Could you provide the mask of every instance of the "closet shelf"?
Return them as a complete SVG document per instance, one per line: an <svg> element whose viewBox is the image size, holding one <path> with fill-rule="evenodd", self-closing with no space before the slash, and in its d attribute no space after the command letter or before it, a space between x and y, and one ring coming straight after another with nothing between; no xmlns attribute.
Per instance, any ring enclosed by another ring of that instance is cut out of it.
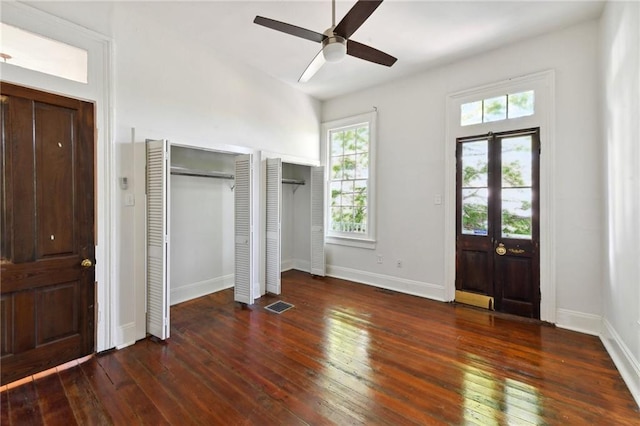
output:
<svg viewBox="0 0 640 426"><path fill-rule="evenodd" d="M176 175L203 177L212 178L227 179L231 180L235 179L234 175L232 174L220 172L189 169L181 167L171 167L171 174Z"/></svg>
<svg viewBox="0 0 640 426"><path fill-rule="evenodd" d="M305 185L305 181L303 180L291 179L283 178L282 181L282 183L286 184L301 185Z"/></svg>

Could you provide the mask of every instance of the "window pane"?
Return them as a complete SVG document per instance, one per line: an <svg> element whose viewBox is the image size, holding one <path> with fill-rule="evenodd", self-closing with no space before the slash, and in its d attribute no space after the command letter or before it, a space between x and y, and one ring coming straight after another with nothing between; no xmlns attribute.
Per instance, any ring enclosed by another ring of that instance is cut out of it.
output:
<svg viewBox="0 0 640 426"><path fill-rule="evenodd" d="M367 180L356 180L354 183L354 206L367 206Z"/></svg>
<svg viewBox="0 0 640 426"><path fill-rule="evenodd" d="M354 211L354 216L355 232L365 233L367 232L366 228L367 220L367 211L366 207L356 207Z"/></svg>
<svg viewBox="0 0 640 426"><path fill-rule="evenodd" d="M517 137L502 139L501 143L502 147L502 187L530 187L532 184L532 155L531 151L532 143L532 136Z"/></svg>
<svg viewBox="0 0 640 426"><path fill-rule="evenodd" d="M344 157L332 157L331 162L332 166L331 167L331 180L339 180L343 178L343 165Z"/></svg>
<svg viewBox="0 0 640 426"><path fill-rule="evenodd" d="M462 187L488 187L488 140L481 140L483 141L468 142L462 143Z"/></svg>
<svg viewBox="0 0 640 426"><path fill-rule="evenodd" d="M355 143L356 152L361 153L369 151L369 129L368 125L367 125L357 128L356 133L356 145Z"/></svg>
<svg viewBox="0 0 640 426"><path fill-rule="evenodd" d="M352 194L354 191L354 181L343 181L342 184L342 190L343 194L350 193Z"/></svg>
<svg viewBox="0 0 640 426"><path fill-rule="evenodd" d="M331 206L339 206L342 204L342 200L341 193L342 195L341 186L341 182L339 181L337 182L331 182Z"/></svg>
<svg viewBox="0 0 640 426"><path fill-rule="evenodd" d="M508 97L508 118L514 118L533 115L534 113L534 90L507 95Z"/></svg>
<svg viewBox="0 0 640 426"><path fill-rule="evenodd" d="M355 154L356 147L355 130L356 129L351 129L343 132L344 136L344 141L343 145L344 149L344 154L347 155L351 154Z"/></svg>
<svg viewBox="0 0 640 426"><path fill-rule="evenodd" d="M343 207L342 210L341 217L342 227L342 231L347 232L353 232L353 208L351 207Z"/></svg>
<svg viewBox="0 0 640 426"><path fill-rule="evenodd" d="M532 233L532 192L531 188L506 188L502 190L502 237L509 238L531 239Z"/></svg>
<svg viewBox="0 0 640 426"><path fill-rule="evenodd" d="M1 44L2 53L9 56L4 62L20 67L83 83L88 83L88 51L35 34L0 22Z"/></svg>
<svg viewBox="0 0 640 426"><path fill-rule="evenodd" d="M368 165L369 161L368 154L364 153L365 154L358 154L355 156L356 164L356 169L355 178L368 178Z"/></svg>
<svg viewBox="0 0 640 426"><path fill-rule="evenodd" d="M462 233L469 235L488 235L488 188L474 188L472 189L462 189Z"/></svg>
<svg viewBox="0 0 640 426"><path fill-rule="evenodd" d="M343 192L342 195L342 206L348 206L350 207L354 205L354 196L353 192Z"/></svg>
<svg viewBox="0 0 640 426"><path fill-rule="evenodd" d="M331 207L331 229L335 231L341 231L341 212L341 207Z"/></svg>
<svg viewBox="0 0 640 426"><path fill-rule="evenodd" d="M341 132L332 132L330 133L331 137L331 156L339 156L343 154L343 133Z"/></svg>
<svg viewBox="0 0 640 426"><path fill-rule="evenodd" d="M351 155L343 157L343 179L354 179L355 177L356 159L356 155Z"/></svg>
<svg viewBox="0 0 640 426"><path fill-rule="evenodd" d="M490 122L502 120L506 119L506 112L507 108L506 95L505 96L501 96L484 100L484 115L483 122Z"/></svg>
<svg viewBox="0 0 640 426"><path fill-rule="evenodd" d="M466 103L461 105L461 126L465 126L469 125L482 123L482 101L478 101L474 102Z"/></svg>

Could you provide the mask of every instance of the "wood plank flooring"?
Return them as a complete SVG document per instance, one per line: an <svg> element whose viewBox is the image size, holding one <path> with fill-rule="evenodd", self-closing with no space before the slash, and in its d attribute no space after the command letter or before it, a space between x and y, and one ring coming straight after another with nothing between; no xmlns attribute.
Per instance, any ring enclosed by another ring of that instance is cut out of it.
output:
<svg viewBox="0 0 640 426"><path fill-rule="evenodd" d="M262 297L254 306L244 308L235 304L230 289L172 307L171 338L164 344L147 339L127 348L95 356L81 363L69 363L52 374L2 389L0 396L0 420L2 425L139 424L303 425L307 424L428 425L432 424L605 425L640 425L639 409L598 338L461 306L441 303L330 278L313 279L307 274L291 270L283 275L283 295ZM264 306L277 300L293 303L295 307L279 315L265 311Z"/></svg>

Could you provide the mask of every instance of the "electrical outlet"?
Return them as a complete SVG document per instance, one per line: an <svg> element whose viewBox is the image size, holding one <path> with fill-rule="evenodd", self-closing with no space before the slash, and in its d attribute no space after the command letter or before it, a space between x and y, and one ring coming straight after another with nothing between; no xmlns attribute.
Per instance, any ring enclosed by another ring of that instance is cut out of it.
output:
<svg viewBox="0 0 640 426"><path fill-rule="evenodd" d="M434 204L437 205L441 205L442 203L442 196L438 194L434 196Z"/></svg>
<svg viewBox="0 0 640 426"><path fill-rule="evenodd" d="M378 264L382 264L383 262L383 256L381 255L377 255L376 260Z"/></svg>
<svg viewBox="0 0 640 426"><path fill-rule="evenodd" d="M402 265L403 263L401 259L398 259L396 263L397 268L402 268Z"/></svg>

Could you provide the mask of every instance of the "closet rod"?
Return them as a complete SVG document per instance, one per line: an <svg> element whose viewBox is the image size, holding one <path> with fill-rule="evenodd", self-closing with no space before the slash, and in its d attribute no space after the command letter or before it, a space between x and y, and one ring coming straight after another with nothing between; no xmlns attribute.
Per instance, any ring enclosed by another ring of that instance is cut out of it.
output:
<svg viewBox="0 0 640 426"><path fill-rule="evenodd" d="M305 185L305 181L304 180L300 180L283 178L282 181L282 183L286 184L301 185Z"/></svg>
<svg viewBox="0 0 640 426"><path fill-rule="evenodd" d="M233 174L225 173L221 172L211 171L196 170L179 167L171 167L171 174L176 175L190 176L201 177L213 178L226 179L232 180L235 178Z"/></svg>

